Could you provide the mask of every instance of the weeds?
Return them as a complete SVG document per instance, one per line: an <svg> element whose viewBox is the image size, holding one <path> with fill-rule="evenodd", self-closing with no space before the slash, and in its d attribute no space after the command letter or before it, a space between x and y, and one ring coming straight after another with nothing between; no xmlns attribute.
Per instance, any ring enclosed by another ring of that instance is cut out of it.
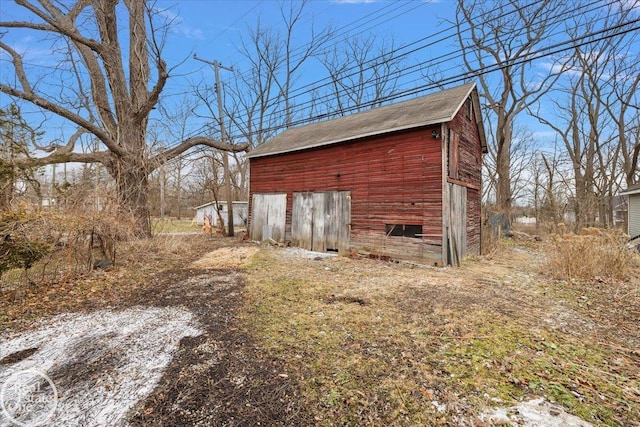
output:
<svg viewBox="0 0 640 427"><path fill-rule="evenodd" d="M580 280L607 279L626 280L638 263L638 258L636 253L626 246L627 236L618 230L612 230L602 231L596 228L586 228L578 235L570 233L550 235L546 247L548 274L557 279L571 280L576 279Z"/></svg>
<svg viewBox="0 0 640 427"><path fill-rule="evenodd" d="M48 283L63 280L68 280L92 269L96 261L107 259L111 265L116 262L118 244L133 238L136 231L133 219L118 213L100 212L81 212L33 211L4 212L0 218L0 237L2 244L0 262L0 270L2 274L2 285L14 288L29 284Z"/></svg>

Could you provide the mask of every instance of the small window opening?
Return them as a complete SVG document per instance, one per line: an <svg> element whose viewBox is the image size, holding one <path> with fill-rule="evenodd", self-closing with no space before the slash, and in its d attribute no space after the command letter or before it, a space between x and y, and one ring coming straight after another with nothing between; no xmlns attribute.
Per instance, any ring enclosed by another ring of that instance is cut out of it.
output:
<svg viewBox="0 0 640 427"><path fill-rule="evenodd" d="M471 119L472 117L472 105L471 98L467 98L466 103L466 107L465 109L466 113L466 117L467 119Z"/></svg>
<svg viewBox="0 0 640 427"><path fill-rule="evenodd" d="M402 224L386 224L386 235L389 236L405 237L414 238L420 238L422 234L422 225Z"/></svg>

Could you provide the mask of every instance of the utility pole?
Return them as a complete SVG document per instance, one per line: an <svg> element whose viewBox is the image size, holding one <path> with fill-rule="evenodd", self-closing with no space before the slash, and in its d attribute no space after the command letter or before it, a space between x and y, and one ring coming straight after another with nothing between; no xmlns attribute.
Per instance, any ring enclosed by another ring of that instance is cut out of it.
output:
<svg viewBox="0 0 640 427"><path fill-rule="evenodd" d="M229 165L228 152L223 150L222 154L224 174L224 181L227 204L227 209L228 213L227 218L227 236L232 237L234 236L233 206L233 198L231 188L231 179ZM216 81L215 86L217 97L219 115L218 116L222 142L226 142L226 135L223 114L223 105L221 93L221 87L219 77L219 68L233 72L233 67L225 67L216 60L212 61L208 61L200 58L194 53L193 59L206 63L213 66Z"/></svg>

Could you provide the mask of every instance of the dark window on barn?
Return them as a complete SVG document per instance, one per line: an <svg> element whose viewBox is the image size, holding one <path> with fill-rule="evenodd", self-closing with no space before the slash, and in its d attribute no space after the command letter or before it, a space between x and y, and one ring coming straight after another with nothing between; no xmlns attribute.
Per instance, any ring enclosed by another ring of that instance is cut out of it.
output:
<svg viewBox="0 0 640 427"><path fill-rule="evenodd" d="M386 235L389 236L407 237L414 238L420 238L422 233L422 225L402 224L386 224Z"/></svg>
<svg viewBox="0 0 640 427"><path fill-rule="evenodd" d="M467 98L466 102L465 103L466 118L469 119L473 118L472 117L472 105L471 98Z"/></svg>

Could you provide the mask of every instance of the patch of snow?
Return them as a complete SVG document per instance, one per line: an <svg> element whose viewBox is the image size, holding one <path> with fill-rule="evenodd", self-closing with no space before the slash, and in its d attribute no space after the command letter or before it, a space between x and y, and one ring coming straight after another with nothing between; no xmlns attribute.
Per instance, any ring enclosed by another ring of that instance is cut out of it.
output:
<svg viewBox="0 0 640 427"><path fill-rule="evenodd" d="M286 247L281 249L280 254L285 256L296 257L311 259L319 259L332 258L338 255L336 252L319 252L307 250L297 247Z"/></svg>
<svg viewBox="0 0 640 427"><path fill-rule="evenodd" d="M494 408L486 411L479 417L482 421L500 425L508 425L520 427L593 427L591 424L573 415L566 413L562 407L550 403L543 398L530 400L508 408Z"/></svg>
<svg viewBox="0 0 640 427"><path fill-rule="evenodd" d="M438 412L445 412L447 407L446 404L442 403L438 403L440 402L434 400L434 401L431 402L432 404Z"/></svg>
<svg viewBox="0 0 640 427"><path fill-rule="evenodd" d="M12 375L23 370L37 369L53 379L59 394L56 411L47 425L66 426L111 426L126 425L126 413L154 389L177 349L182 338L201 334L190 312L176 308L154 308L139 307L121 311L98 311L86 314L63 314L39 323L38 329L0 340L0 360L24 350L38 348L35 352L24 359L0 365L0 386ZM0 410L0 427L12 426L5 415Z"/></svg>

